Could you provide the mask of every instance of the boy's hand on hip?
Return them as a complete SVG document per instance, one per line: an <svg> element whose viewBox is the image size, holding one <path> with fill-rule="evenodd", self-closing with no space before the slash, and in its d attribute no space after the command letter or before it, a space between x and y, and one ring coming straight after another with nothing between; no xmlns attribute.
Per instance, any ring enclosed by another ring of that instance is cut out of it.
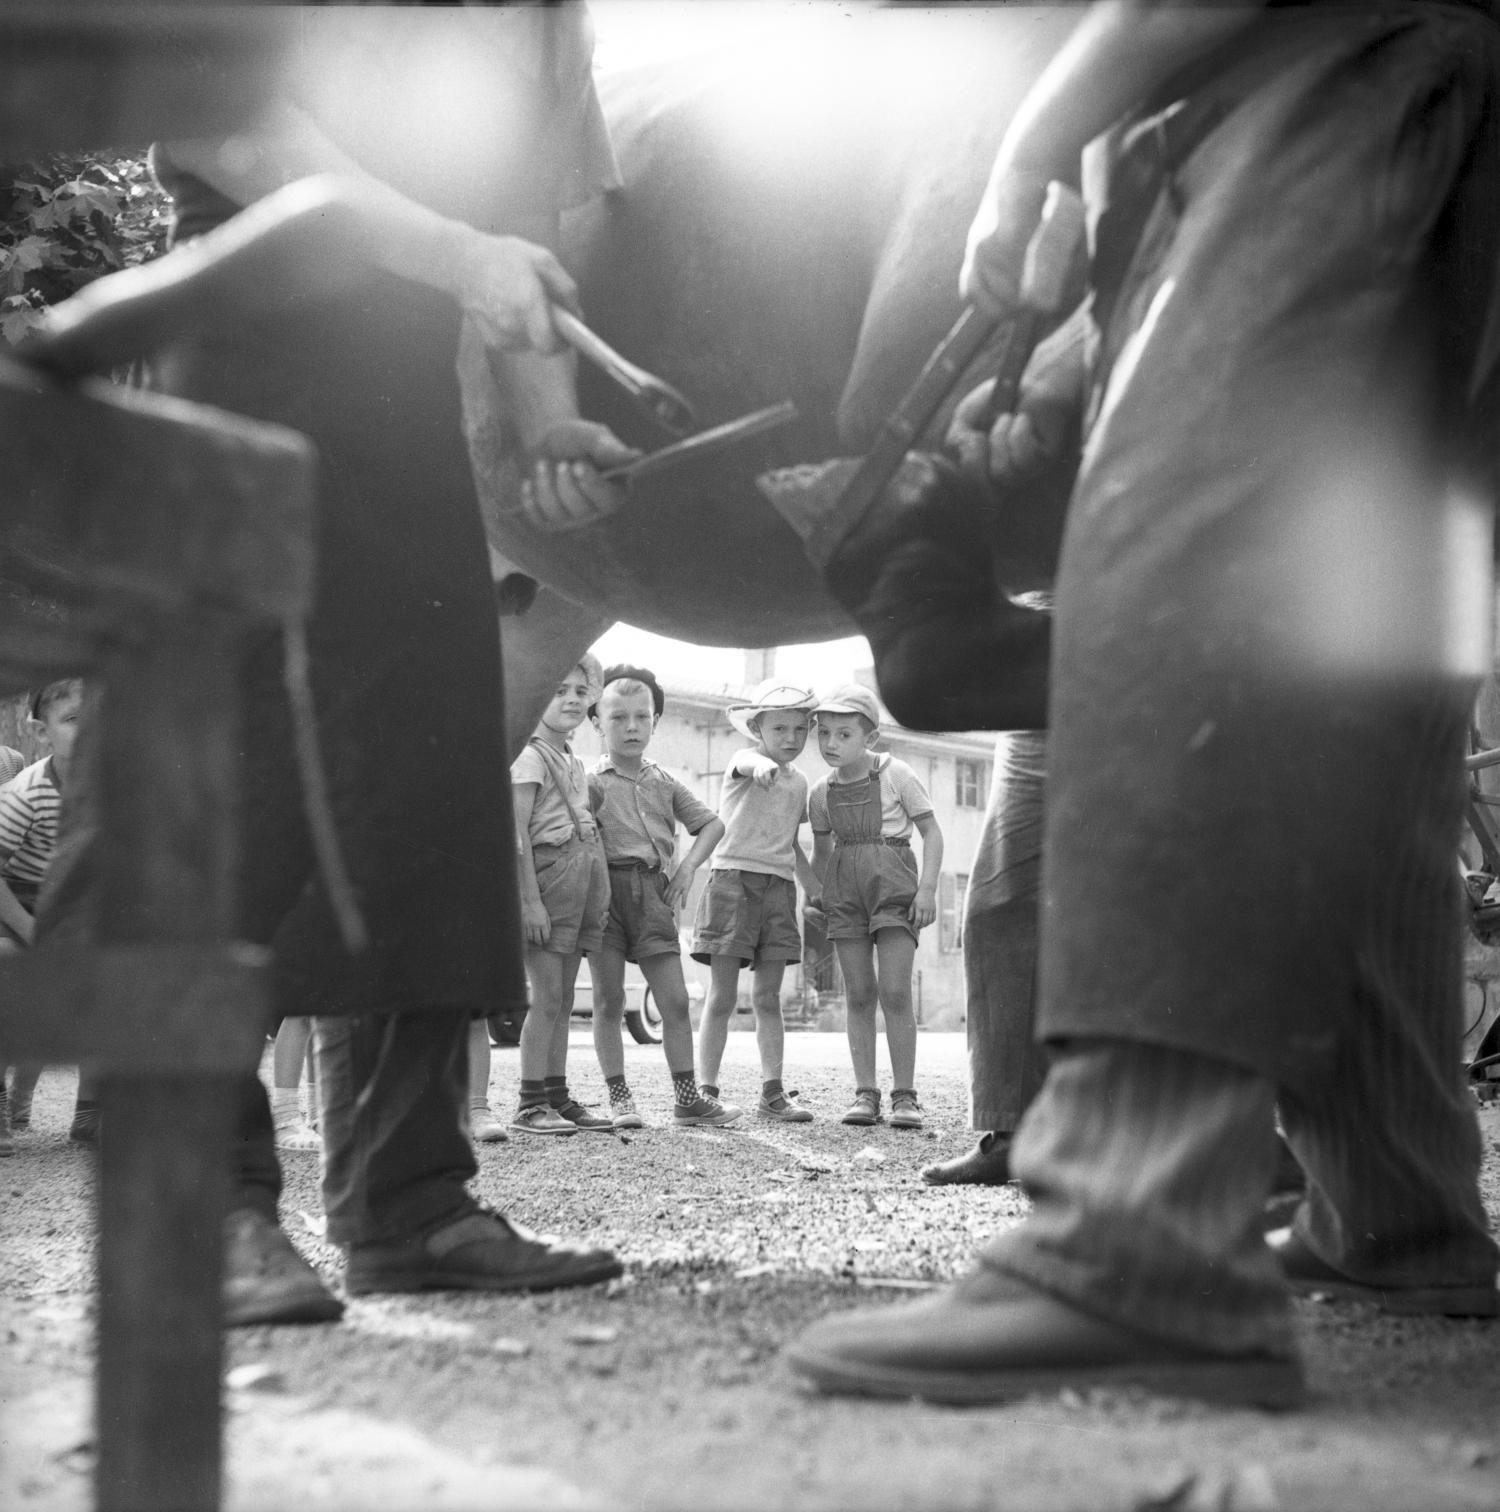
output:
<svg viewBox="0 0 1500 1512"><path fill-rule="evenodd" d="M606 426L579 418L554 423L546 432L533 457L529 474L521 489L521 511L535 528L549 532L567 531L589 525L616 512L625 501L625 488L602 478L599 470L625 464L639 456L638 450L622 443Z"/></svg>

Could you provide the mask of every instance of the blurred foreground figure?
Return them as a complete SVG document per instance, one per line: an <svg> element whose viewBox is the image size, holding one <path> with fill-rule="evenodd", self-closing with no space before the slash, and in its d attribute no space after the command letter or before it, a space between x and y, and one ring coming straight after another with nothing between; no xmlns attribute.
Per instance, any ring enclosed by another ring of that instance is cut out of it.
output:
<svg viewBox="0 0 1500 1512"><path fill-rule="evenodd" d="M224 675L245 680L243 862L244 938L275 943L277 1012L317 1018L323 1193L329 1239L346 1249L345 1293L539 1289L592 1283L621 1273L612 1252L537 1238L476 1202L466 1187L477 1166L462 1120L470 1019L519 1006L525 995L494 594L461 423L456 365L461 330L484 345L538 493L565 506L609 486L595 470L634 454L577 414L573 372L551 320L554 303L577 304L572 281L549 250L559 213L616 181L590 74L590 29L583 8L306 8L292 11L301 68L254 128L229 140L157 143L151 163L174 202L174 241L197 243L125 278L146 285L211 254L276 197L320 192L347 251L342 287L317 297L296 286L258 288L205 329L157 354L153 380L166 391L307 432L319 450L318 578L307 649L335 826L370 943L352 951L315 866L296 768L280 635L269 635ZM226 1235L225 1319L231 1324L330 1321L343 1311L276 1223L281 1177L266 1090L245 1073ZM88 919L90 815L82 802L70 816L42 915L59 933ZM110 279L72 303L86 310Z"/></svg>
<svg viewBox="0 0 1500 1512"><path fill-rule="evenodd" d="M1051 669L1039 1018L1054 1061L1010 1153L1035 1209L952 1288L916 1305L826 1318L791 1347L792 1364L827 1389L965 1401L1128 1382L1207 1399L1287 1407L1303 1395L1287 1285L1311 1285L1404 1312L1494 1315L1496 1253L1477 1194L1478 1129L1460 1074L1458 836L1464 727L1486 656L1500 349L1500 25L1490 6L1413 2L1216 7L1100 2L1016 115L971 234L964 292L993 309L1011 299L1047 181L1082 174L1090 209L1092 350L1078 380L1088 427L1060 565ZM1293 1228L1268 1244L1258 1222L1276 1170L1276 1106L1310 1183ZM1036 449L1022 413L1000 420L978 448L1002 482Z"/></svg>

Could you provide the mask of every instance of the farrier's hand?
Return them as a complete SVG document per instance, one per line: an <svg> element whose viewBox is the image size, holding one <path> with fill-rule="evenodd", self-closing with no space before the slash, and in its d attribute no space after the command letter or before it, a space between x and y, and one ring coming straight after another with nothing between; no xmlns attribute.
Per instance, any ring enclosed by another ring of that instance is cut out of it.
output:
<svg viewBox="0 0 1500 1512"><path fill-rule="evenodd" d="M1017 413L1000 415L985 429L984 420L994 380L990 379L966 395L957 406L945 440L957 455L961 467L979 481L1004 486L1019 486L1059 459L1075 434L1086 390L1087 366L1087 320L1081 311L1039 343L1022 377Z"/></svg>
<svg viewBox="0 0 1500 1512"><path fill-rule="evenodd" d="M639 451L622 443L605 425L580 419L570 419L550 425L536 448L521 493L521 510L530 523L539 530L557 532L577 529L613 514L625 501L625 488L602 477L600 470L626 464L640 455Z"/></svg>
<svg viewBox="0 0 1500 1512"><path fill-rule="evenodd" d="M446 281L465 313L472 317L486 345L508 351L530 350L554 355L564 348L551 316L553 303L578 311L577 285L552 252L541 246L516 237L492 236L464 226L456 239L451 273Z"/></svg>
<svg viewBox="0 0 1500 1512"><path fill-rule="evenodd" d="M961 296L994 318L1013 314L1018 307L1025 253L1040 220L1049 180L1039 175L1010 170L992 171L969 233L960 278Z"/></svg>

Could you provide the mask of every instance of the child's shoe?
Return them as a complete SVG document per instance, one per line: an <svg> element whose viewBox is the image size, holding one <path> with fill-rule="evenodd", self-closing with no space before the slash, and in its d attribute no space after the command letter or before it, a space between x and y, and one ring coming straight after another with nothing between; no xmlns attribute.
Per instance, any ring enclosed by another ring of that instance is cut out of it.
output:
<svg viewBox="0 0 1500 1512"><path fill-rule="evenodd" d="M472 1139L476 1142L491 1143L508 1142L509 1136L503 1124L487 1104L474 1104L470 1110L470 1130Z"/></svg>
<svg viewBox="0 0 1500 1512"><path fill-rule="evenodd" d="M735 1123L743 1116L743 1110L736 1105L723 1103L714 1098L701 1095L694 1102L685 1105L679 1104L674 1109L674 1122L680 1126L694 1126L698 1125L725 1126Z"/></svg>
<svg viewBox="0 0 1500 1512"><path fill-rule="evenodd" d="M632 1094L628 1090L621 1093L611 1092L610 1102L611 1120L613 1128L617 1130L644 1128L644 1121L637 1111Z"/></svg>
<svg viewBox="0 0 1500 1512"><path fill-rule="evenodd" d="M571 1097L566 1102L556 1107L554 1111L581 1131L613 1132L615 1125L612 1117L601 1116Z"/></svg>
<svg viewBox="0 0 1500 1512"><path fill-rule="evenodd" d="M814 1121L812 1112L795 1104L792 1100L797 1096L797 1092L778 1092L769 1098L763 1093L760 1098L757 1111L761 1116L789 1123L802 1123Z"/></svg>
<svg viewBox="0 0 1500 1512"><path fill-rule="evenodd" d="M576 1126L550 1106L543 1103L520 1108L510 1121L510 1129L522 1133L549 1135L571 1135L577 1132Z"/></svg>
<svg viewBox="0 0 1500 1512"><path fill-rule="evenodd" d="M841 1122L848 1125L870 1126L880 1122L880 1092L874 1088L856 1088L855 1099L842 1116Z"/></svg>
<svg viewBox="0 0 1500 1512"><path fill-rule="evenodd" d="M892 1128L922 1128L924 1121L923 1112L918 1101L916 1091L907 1089L893 1090L891 1096L891 1107L889 1122Z"/></svg>

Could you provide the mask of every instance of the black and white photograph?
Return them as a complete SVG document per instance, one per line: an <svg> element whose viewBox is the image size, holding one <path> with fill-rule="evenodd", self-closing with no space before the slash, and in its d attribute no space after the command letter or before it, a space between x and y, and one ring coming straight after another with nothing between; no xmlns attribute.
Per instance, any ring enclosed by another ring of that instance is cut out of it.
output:
<svg viewBox="0 0 1500 1512"><path fill-rule="evenodd" d="M0 0L0 1502L17 1512L1500 1512L1500 599L1500 0L462 0L458 3Z"/></svg>

